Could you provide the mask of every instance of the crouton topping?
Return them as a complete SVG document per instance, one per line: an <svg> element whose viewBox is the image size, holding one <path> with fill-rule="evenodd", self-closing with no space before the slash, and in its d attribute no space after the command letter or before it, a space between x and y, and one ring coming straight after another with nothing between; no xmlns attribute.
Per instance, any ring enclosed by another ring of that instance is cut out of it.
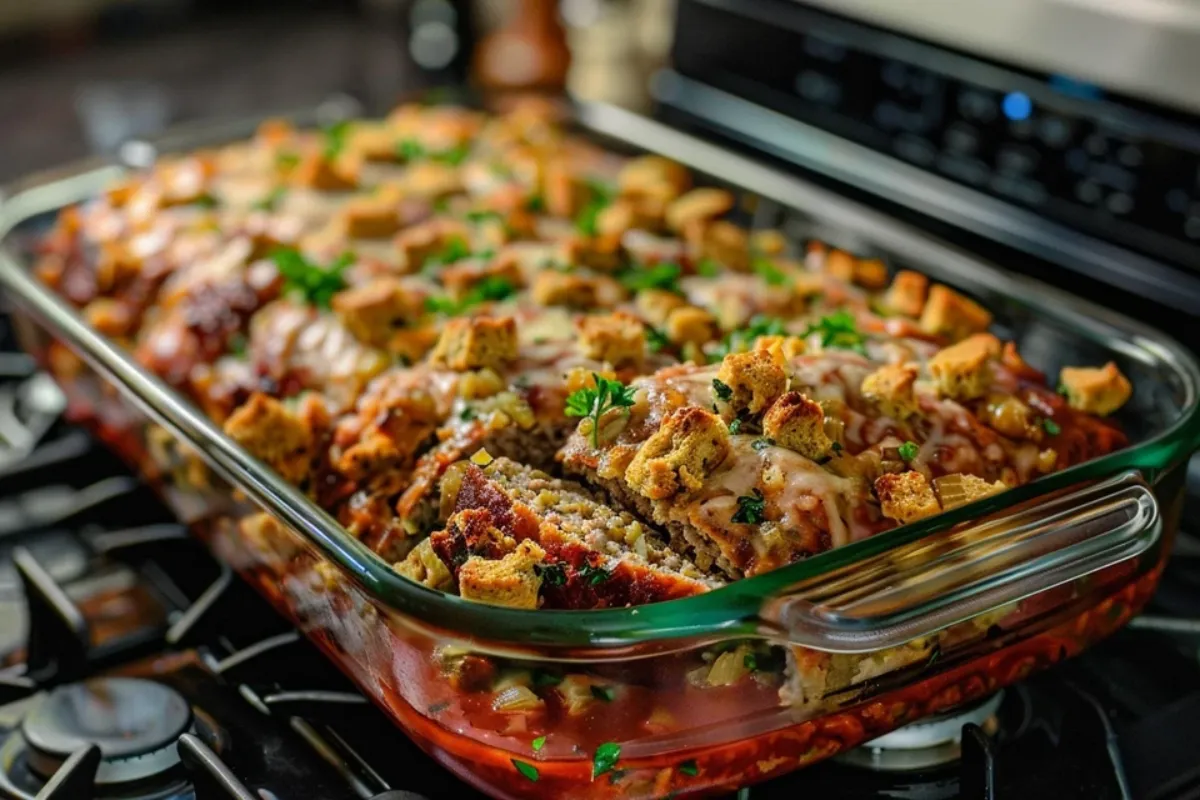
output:
<svg viewBox="0 0 1200 800"><path fill-rule="evenodd" d="M632 490L651 499L663 499L681 492L694 491L702 486L705 479L723 462L730 452L730 435L724 422L714 414L697 407L685 407L671 413L656 432L640 446L625 474L625 481Z"/></svg>
<svg viewBox="0 0 1200 800"><path fill-rule="evenodd" d="M876 479L874 486L885 516L903 524L913 522L940 513L941 509L927 478L922 473L915 471L907 471L902 473L891 473L885 474Z"/></svg>
<svg viewBox="0 0 1200 800"><path fill-rule="evenodd" d="M358 186L358 177L353 167L344 159L334 159L319 151L314 151L303 158L292 174L292 179L297 185L321 191L350 191Z"/></svg>
<svg viewBox="0 0 1200 800"><path fill-rule="evenodd" d="M658 326L664 325L672 311L687 305L686 301L675 292L662 289L644 289L637 292L635 299L635 307L640 316L650 324Z"/></svg>
<svg viewBox="0 0 1200 800"><path fill-rule="evenodd" d="M1060 371L1060 385L1065 392L1070 407L1079 411L1105 416L1111 414L1123 406L1132 395L1132 388L1130 383L1113 362L1109 362L1103 368L1088 368L1066 367Z"/></svg>
<svg viewBox="0 0 1200 800"><path fill-rule="evenodd" d="M501 369L505 363L516 360L518 350L516 321L510 317L495 319L489 317L454 318L446 322L439 339L431 355L431 361L457 371L487 368Z"/></svg>
<svg viewBox="0 0 1200 800"><path fill-rule="evenodd" d="M667 318L666 327L666 335L669 341L678 345L689 344L702 345L717 338L717 321L709 311L692 306L684 306L671 311Z"/></svg>
<svg viewBox="0 0 1200 800"><path fill-rule="evenodd" d="M940 284L932 287L920 317L919 326L927 333L947 336L951 339L957 341L976 333L985 332L992 322L992 315L977 303Z"/></svg>
<svg viewBox="0 0 1200 800"><path fill-rule="evenodd" d="M645 329L641 322L631 315L623 312L616 312L611 314L587 316L578 322L581 351L585 357L610 364L615 367L634 365L642 360L645 348Z"/></svg>
<svg viewBox="0 0 1200 800"><path fill-rule="evenodd" d="M746 353L731 353L725 356L717 375L715 386L722 385L729 391L717 391L719 399L727 403L737 415L743 412L758 415L787 389L787 375L783 368L766 350L754 350Z"/></svg>
<svg viewBox="0 0 1200 800"><path fill-rule="evenodd" d="M532 287L532 297L534 302L542 306L559 306L577 309L589 309L605 305L607 299L611 298L613 292L611 279L602 278L547 270L539 273L534 279ZM615 290L619 293L619 287Z"/></svg>
<svg viewBox="0 0 1200 800"><path fill-rule="evenodd" d="M425 539L414 548L403 561L395 564L393 568L398 574L436 590L449 589L453 583L453 577L446 566L433 550L429 539Z"/></svg>
<svg viewBox="0 0 1200 800"><path fill-rule="evenodd" d="M938 391L942 396L959 400L967 400L981 397L987 390L992 378L991 363L1000 356L1000 341L990 334L976 334L956 344L939 351L929 362L930 373L937 383Z"/></svg>
<svg viewBox="0 0 1200 800"><path fill-rule="evenodd" d="M238 408L225 423L224 431L235 441L290 482L300 483L307 477L311 469L316 443L316 436L310 425L298 415L286 408L280 401L261 393L254 393L247 402Z"/></svg>
<svg viewBox="0 0 1200 800"><path fill-rule="evenodd" d="M919 371L915 364L890 364L882 367L868 375L861 384L861 391L865 399L875 404L883 415L902 421L917 413L918 407L914 396L913 387Z"/></svg>
<svg viewBox="0 0 1200 800"><path fill-rule="evenodd" d="M394 234L400 229L399 200L398 191L381 191L374 195L351 198L342 208L339 214L339 221L346 236L356 238L384 238Z"/></svg>
<svg viewBox="0 0 1200 800"><path fill-rule="evenodd" d="M763 433L778 445L794 451L816 461L828 455L834 446L824 429L824 412L820 405L799 392L792 391L784 394L770 406L763 418Z"/></svg>
<svg viewBox="0 0 1200 800"><path fill-rule="evenodd" d="M423 297L408 289L396 278L383 277L373 281L346 289L334 295L331 301L331 307L349 332L364 343L380 347L385 347L397 330L420 317L424 311Z"/></svg>
<svg viewBox="0 0 1200 800"><path fill-rule="evenodd" d="M523 609L536 609L542 580L536 568L545 560L546 552L533 541L527 540L519 544L514 551L495 561L475 556L468 558L459 571L458 579L461 596L465 599L481 603Z"/></svg>
<svg viewBox="0 0 1200 800"><path fill-rule="evenodd" d="M915 318L921 316L925 306L929 282L925 275L911 271L903 270L896 274L891 285L881 301L882 307L889 312Z"/></svg>
<svg viewBox="0 0 1200 800"><path fill-rule="evenodd" d="M666 210L666 221L668 226L675 231L683 231L692 223L709 221L726 213L734 207L734 196L726 190L706 187L691 190L671 203Z"/></svg>

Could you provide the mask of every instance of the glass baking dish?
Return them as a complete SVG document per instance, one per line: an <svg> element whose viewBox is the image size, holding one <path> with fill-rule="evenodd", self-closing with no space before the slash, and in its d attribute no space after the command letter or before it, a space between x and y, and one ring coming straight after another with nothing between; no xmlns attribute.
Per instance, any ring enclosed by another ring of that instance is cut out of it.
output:
<svg viewBox="0 0 1200 800"><path fill-rule="evenodd" d="M1140 323L986 264L872 210L641 117L608 106L578 106L575 130L619 151L662 153L744 196L741 207L757 227L773 226L919 271L978 296L996 315L996 330L1047 373L1067 363L1117 362L1136 390L1119 417L1133 445L1024 486L696 597L634 608L587 611L524 611L474 604L404 579L308 499L237 446L196 408L138 365L29 274L37 239L59 209L94 196L124 168L97 164L25 181L0 209L0 283L14 304L20 340L61 383L72 419L84 422L155 485L183 520L310 637L419 744L462 778L496 797L663 797L722 792L821 760L925 715L972 703L1105 637L1139 611L1155 588L1178 520L1186 458L1200 443L1199 371L1191 353ZM252 126L177 135L169 148L185 150L231 140Z"/></svg>

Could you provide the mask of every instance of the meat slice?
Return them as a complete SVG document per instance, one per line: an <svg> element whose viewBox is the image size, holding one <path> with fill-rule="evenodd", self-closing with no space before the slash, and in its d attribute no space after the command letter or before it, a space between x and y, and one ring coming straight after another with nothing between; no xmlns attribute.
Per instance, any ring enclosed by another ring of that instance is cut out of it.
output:
<svg viewBox="0 0 1200 800"><path fill-rule="evenodd" d="M498 586L494 593L477 584L481 576L498 575L515 582L511 568L483 569L481 562L521 563L535 578L539 608L582 609L631 606L689 596L720 586L721 581L704 576L695 566L665 546L659 534L629 514L607 506L581 485L554 477L501 457L483 466L463 461L450 468L442 482L441 503L447 515L446 526L429 537L432 549L462 585L464 568L470 573L475 598L519 596ZM528 593L519 593L522 607L530 607ZM520 584L526 590L531 582L527 576ZM524 545L525 556L513 556Z"/></svg>

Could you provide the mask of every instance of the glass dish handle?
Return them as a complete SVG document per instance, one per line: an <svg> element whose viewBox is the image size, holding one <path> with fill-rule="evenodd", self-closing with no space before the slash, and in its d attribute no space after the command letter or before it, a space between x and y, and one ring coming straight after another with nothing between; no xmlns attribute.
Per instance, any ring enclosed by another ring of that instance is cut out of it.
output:
<svg viewBox="0 0 1200 800"><path fill-rule="evenodd" d="M765 621L793 644L827 652L866 652L899 645L1129 560L1148 550L1162 534L1162 522L1155 496L1137 472L1127 473L927 536L885 553L795 585L770 600L761 612Z"/></svg>

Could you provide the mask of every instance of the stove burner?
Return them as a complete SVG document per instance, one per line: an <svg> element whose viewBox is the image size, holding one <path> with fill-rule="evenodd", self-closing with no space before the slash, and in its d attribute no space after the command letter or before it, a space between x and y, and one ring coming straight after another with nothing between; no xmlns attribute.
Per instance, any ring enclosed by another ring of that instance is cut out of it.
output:
<svg viewBox="0 0 1200 800"><path fill-rule="evenodd" d="M96 775L96 784L107 785L137 781L169 771L181 763L175 743L192 725L193 718L190 706L178 692L162 684L147 680L124 678L101 678L58 687L45 696L22 721L21 732L28 746L28 764L32 770L43 777L50 778L72 753L89 744L98 745L102 759Z"/></svg>
<svg viewBox="0 0 1200 800"><path fill-rule="evenodd" d="M839 757L842 762L854 766L885 772L896 772L925 769L957 761L961 755L962 727L970 722L979 725L989 736L995 734L999 727L997 715L1004 693L998 692L976 705L917 721L871 741Z"/></svg>

